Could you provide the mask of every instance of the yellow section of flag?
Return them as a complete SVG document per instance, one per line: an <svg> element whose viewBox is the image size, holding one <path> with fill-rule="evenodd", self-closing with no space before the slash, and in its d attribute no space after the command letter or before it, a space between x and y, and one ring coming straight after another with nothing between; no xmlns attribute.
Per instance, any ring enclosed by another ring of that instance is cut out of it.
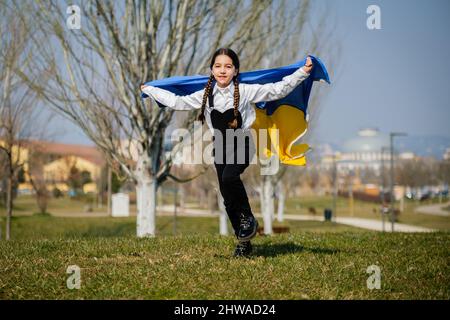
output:
<svg viewBox="0 0 450 320"><path fill-rule="evenodd" d="M290 105L280 105L269 117L264 109L255 108L256 114L256 119L252 126L258 135L255 138L258 155L262 152L264 156L268 157L275 155L279 158L281 163L291 165L302 166L306 166L306 160L305 153L311 148L306 144L302 144L294 145L294 142L304 135L308 125L303 111ZM267 134L265 138L268 143L262 145L263 150L259 150L261 134L259 129L266 129ZM272 150L269 149L272 145Z"/></svg>

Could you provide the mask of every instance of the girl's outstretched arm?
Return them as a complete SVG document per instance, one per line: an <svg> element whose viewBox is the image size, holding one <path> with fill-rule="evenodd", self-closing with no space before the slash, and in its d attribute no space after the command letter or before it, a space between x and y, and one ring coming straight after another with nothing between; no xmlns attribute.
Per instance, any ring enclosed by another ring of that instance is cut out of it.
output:
<svg viewBox="0 0 450 320"><path fill-rule="evenodd" d="M244 84L244 94L250 103L266 102L281 99L288 95L290 93L302 82L308 77L311 71L313 66L310 57L308 57L304 66L303 66L296 71L290 75L284 77L281 81L273 83L268 83L263 85L257 84Z"/></svg>
<svg viewBox="0 0 450 320"><path fill-rule="evenodd" d="M171 92L157 87L141 85L141 91L163 105L175 110L185 110L200 109L201 107L204 89L185 96L178 96Z"/></svg>

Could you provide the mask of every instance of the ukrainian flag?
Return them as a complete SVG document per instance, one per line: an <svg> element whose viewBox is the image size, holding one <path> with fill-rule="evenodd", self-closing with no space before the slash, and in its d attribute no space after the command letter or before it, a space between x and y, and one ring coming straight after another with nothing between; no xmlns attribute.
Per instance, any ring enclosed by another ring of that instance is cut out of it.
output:
<svg viewBox="0 0 450 320"><path fill-rule="evenodd" d="M295 144L306 132L308 127L307 112L308 102L314 81L323 81L330 83L328 73L323 63L316 57L310 56L314 66L309 77L284 98L276 101L256 103L256 119L252 126L259 133L258 129L266 129L268 134L266 138L268 146L272 145L272 151L268 147L258 151L263 153L266 157L277 156L281 163L300 166L306 165L306 152L311 148L306 144ZM209 77L201 76L188 76L186 77L174 77L150 82L145 84L168 90L178 95L187 95L203 89ZM248 72L240 73L239 82L253 84L262 84L280 81L285 76L291 74L306 63L306 58L301 61L291 65L278 68L259 70ZM259 134L255 141L259 147ZM141 97L148 97L143 93Z"/></svg>

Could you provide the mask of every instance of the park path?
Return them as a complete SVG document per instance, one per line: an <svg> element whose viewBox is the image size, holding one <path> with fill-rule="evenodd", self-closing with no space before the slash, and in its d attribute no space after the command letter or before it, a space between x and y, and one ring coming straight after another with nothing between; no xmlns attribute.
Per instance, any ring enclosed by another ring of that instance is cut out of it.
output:
<svg viewBox="0 0 450 320"><path fill-rule="evenodd" d="M448 203L419 206L413 210L418 213L434 215L450 217L450 211L448 210L443 210L443 208L450 206L450 202L446 202Z"/></svg>
<svg viewBox="0 0 450 320"><path fill-rule="evenodd" d="M377 231L383 231L382 221L373 219L350 217L335 217L332 221L336 223ZM421 227L410 225L398 223L394 223L394 232L432 232L437 230ZM284 216L286 220L308 220L323 221L323 218L318 216L317 217L305 215L292 215L286 214ZM391 223L386 220L385 223L385 227L384 231L391 232Z"/></svg>
<svg viewBox="0 0 450 320"><path fill-rule="evenodd" d="M373 219L350 217L335 217L332 221L337 223L377 231L383 231L382 221ZM404 224L398 223L394 223L394 232L432 232L437 230L428 228ZM318 221L322 221L324 220L323 216L299 215L285 214L283 219L289 220ZM185 208L183 214L179 213L177 214L192 216L192 215L199 216L218 216L219 212L212 213L208 210L196 209L189 209ZM168 214L173 214L173 206L166 206L160 207L160 210L164 211ZM391 232L391 224L386 219L384 231ZM258 218L263 216L259 213L254 213Z"/></svg>
<svg viewBox="0 0 450 320"><path fill-rule="evenodd" d="M349 217L335 217L332 221L336 223L377 231L383 231L382 222L379 220L363 218ZM184 210L177 208L177 216L204 217L218 217L220 212L202 209L184 208ZM394 232L432 232L437 230L433 229L398 223L394 223ZM285 214L283 218L287 220L316 221L322 221L324 220L323 216L301 215ZM97 212L95 213L92 212L88 213L75 213L53 214L54 216L67 217L104 217L108 216L106 212ZM174 215L174 209L173 205L164 205L157 207L158 215ZM385 232L391 232L391 226L390 222L386 220L385 225ZM261 214L257 212L255 216L262 218ZM130 216L136 216L135 212L130 212Z"/></svg>

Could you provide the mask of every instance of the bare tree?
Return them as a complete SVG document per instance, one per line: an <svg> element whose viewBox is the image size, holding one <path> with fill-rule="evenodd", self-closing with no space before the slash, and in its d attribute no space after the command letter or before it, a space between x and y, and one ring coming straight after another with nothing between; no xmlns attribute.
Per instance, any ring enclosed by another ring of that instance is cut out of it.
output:
<svg viewBox="0 0 450 320"><path fill-rule="evenodd" d="M420 158L409 160L405 160L398 163L395 169L397 178L397 182L401 185L412 187L412 188L421 187L427 184L427 181L430 173L427 169L427 164Z"/></svg>
<svg viewBox="0 0 450 320"><path fill-rule="evenodd" d="M439 170L442 169L445 162L440 163L436 159L432 158L420 158L418 157L414 159L403 160L399 161L395 168L396 176L396 182L401 185L408 186L413 188L422 187L428 185L435 185L439 183L445 183L445 180L441 176L444 172Z"/></svg>
<svg viewBox="0 0 450 320"><path fill-rule="evenodd" d="M174 75L197 74L208 70L208 59L214 49L220 46L237 48L244 63L242 68L259 66L267 53L283 46L297 25L288 20L301 14L302 4L283 1L255 0L250 1L234 0L224 2L219 0L137 1L116 2L94 0L81 2L77 8L58 1L37 1L33 6L33 10L21 11L21 3L16 4L17 14L29 25L33 25L37 33L46 35L48 41L37 43L41 69L22 73L23 77L36 92L56 109L77 124L104 153L111 166L120 168L136 184L138 213L137 222L137 236L154 236L155 230L156 190L161 183L172 176L170 170L176 147L170 154L163 153L164 132L174 115L174 111L167 108L150 107L141 102L139 88L142 82ZM32 75L44 71L50 82L44 86L32 80ZM189 113L184 124L189 127L196 117L196 113ZM68 18L70 23L80 21L80 28L71 30L65 23Z"/></svg>
<svg viewBox="0 0 450 320"><path fill-rule="evenodd" d="M449 185L450 183L450 159L443 159L445 160L441 160L438 165L438 178L440 183Z"/></svg>
<svg viewBox="0 0 450 320"><path fill-rule="evenodd" d="M28 154L27 158L26 173L34 191L37 205L41 214L47 213L47 209L51 196L47 186L48 182L45 175L44 170L44 165L49 162L50 162L51 156L47 153L46 149L36 143L28 142L25 146L27 149Z"/></svg>
<svg viewBox="0 0 450 320"><path fill-rule="evenodd" d="M6 197L7 191L6 193L7 177L7 172L6 155L4 152L0 151L0 206L3 206L2 207L6 205ZM3 237L3 217L0 217L0 239L4 238Z"/></svg>
<svg viewBox="0 0 450 320"><path fill-rule="evenodd" d="M14 14L8 6L2 1L0 4L0 35L1 39L0 56L0 92L1 96L0 109L0 152L4 153L6 184L6 232L5 236L8 241L11 236L11 220L13 208L13 187L19 171L24 166L25 162L24 149L22 148L24 139L32 136L36 120L39 117L35 108L36 104L36 98L30 89L17 74L17 68L27 68L32 62L32 52L29 39L31 32L30 28L15 18Z"/></svg>
<svg viewBox="0 0 450 320"><path fill-rule="evenodd" d="M44 155L41 154L37 156L36 155L32 157L33 161L32 165L28 173L30 181L35 193L36 200L39 210L41 214L46 214L48 205L50 198L50 194L47 188L47 184L45 179L43 167L45 159Z"/></svg>

